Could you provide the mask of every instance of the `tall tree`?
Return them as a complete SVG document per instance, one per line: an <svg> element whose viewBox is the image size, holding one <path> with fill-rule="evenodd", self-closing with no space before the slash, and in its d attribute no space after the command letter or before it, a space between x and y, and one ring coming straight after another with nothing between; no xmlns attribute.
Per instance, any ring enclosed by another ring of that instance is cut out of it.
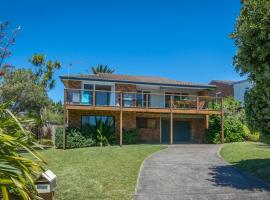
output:
<svg viewBox="0 0 270 200"><path fill-rule="evenodd" d="M53 78L54 71L60 68L61 66L60 62L58 61L52 61L50 60L48 61L47 62L44 54L37 54L35 53L29 61L31 62L34 67L35 69L34 68L35 73L36 81L43 86L44 86L45 89L51 89L55 87L55 81Z"/></svg>
<svg viewBox="0 0 270 200"><path fill-rule="evenodd" d="M250 80L254 83L254 87L245 94L245 107L248 121L251 128L258 130L265 134L270 134L270 22L270 0L242 0L242 7L238 18L236 24L234 32L229 36L234 40L237 47L238 47L238 51L234 58L234 64L237 71L242 75L247 75Z"/></svg>
<svg viewBox="0 0 270 200"><path fill-rule="evenodd" d="M93 74L104 73L110 73L110 74L114 73L115 70L114 70L110 68L106 65L98 64L100 65L97 65L93 67L92 68L92 72Z"/></svg>
<svg viewBox="0 0 270 200"><path fill-rule="evenodd" d="M9 57L11 55L10 46L12 46L15 42L15 38L17 34L20 29L20 26L11 31L7 31L7 28L9 24L8 22L1 22L0 20L0 69L1 69L4 63L5 58ZM3 74L3 71L1 71L0 75Z"/></svg>
<svg viewBox="0 0 270 200"><path fill-rule="evenodd" d="M12 101L14 102L11 109L14 113L25 112L29 113L33 113L38 116L40 114L40 110L45 107L49 105L49 100L46 91L42 85L38 84L35 74L29 69L11 69L5 74L3 82L0 86L0 95L1 97L0 102L3 103Z"/></svg>

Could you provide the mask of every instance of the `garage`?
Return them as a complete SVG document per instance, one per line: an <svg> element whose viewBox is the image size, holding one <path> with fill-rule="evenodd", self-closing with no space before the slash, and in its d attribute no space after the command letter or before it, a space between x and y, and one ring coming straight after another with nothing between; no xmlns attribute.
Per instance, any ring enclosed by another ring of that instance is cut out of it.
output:
<svg viewBox="0 0 270 200"><path fill-rule="evenodd" d="M190 143L191 141L191 122L184 121L180 121L174 120L173 125L173 142L176 143ZM162 120L161 135L162 143L169 143L170 139L170 121L165 119Z"/></svg>

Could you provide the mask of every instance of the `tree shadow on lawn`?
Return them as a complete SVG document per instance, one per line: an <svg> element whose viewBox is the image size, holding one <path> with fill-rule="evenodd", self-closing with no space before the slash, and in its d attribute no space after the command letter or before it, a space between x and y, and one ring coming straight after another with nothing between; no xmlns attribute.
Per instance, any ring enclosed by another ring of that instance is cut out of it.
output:
<svg viewBox="0 0 270 200"><path fill-rule="evenodd" d="M255 191L265 191L270 192L270 159L251 159L249 160L243 160L233 164L233 166L227 165L217 166L210 168L211 179L207 180L211 182L216 186L223 187L229 187L242 190ZM265 181L257 179L260 178ZM252 175L256 175L258 178L256 177Z"/></svg>

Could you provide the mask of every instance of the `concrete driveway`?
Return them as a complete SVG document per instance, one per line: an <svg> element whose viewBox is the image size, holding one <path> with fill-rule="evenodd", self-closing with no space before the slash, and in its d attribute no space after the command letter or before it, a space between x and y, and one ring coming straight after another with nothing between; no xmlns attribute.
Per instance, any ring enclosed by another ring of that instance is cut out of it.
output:
<svg viewBox="0 0 270 200"><path fill-rule="evenodd" d="M137 184L136 190L134 198L136 200L194 200L192 199L206 200L210 199L217 200L241 199L248 200L255 199L257 200L270 199L270 186L254 177L241 172L233 167L229 165L220 158L217 153L219 149L220 145L196 145L173 145L166 149L152 155L145 160L141 169Z"/></svg>

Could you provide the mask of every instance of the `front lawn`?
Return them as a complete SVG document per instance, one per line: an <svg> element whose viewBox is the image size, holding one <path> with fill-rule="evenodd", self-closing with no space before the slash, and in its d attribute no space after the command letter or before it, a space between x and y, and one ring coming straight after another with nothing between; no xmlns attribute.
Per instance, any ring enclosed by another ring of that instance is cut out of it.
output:
<svg viewBox="0 0 270 200"><path fill-rule="evenodd" d="M166 147L165 146L157 145L129 145L121 148L116 146L110 147L95 147L67 150L53 149L44 151L43 154L49 163L46 168L51 169L57 176L57 184L56 199L72 200L73 199L79 200L92 199L115 199L119 200L126 199L132 199L134 192L138 173L143 160L149 155Z"/></svg>
<svg viewBox="0 0 270 200"><path fill-rule="evenodd" d="M248 142L244 142L242 143L237 143L225 144L223 145L220 153L223 158L228 162L232 164L236 167L248 172L253 175L270 183L270 145L262 143Z"/></svg>

